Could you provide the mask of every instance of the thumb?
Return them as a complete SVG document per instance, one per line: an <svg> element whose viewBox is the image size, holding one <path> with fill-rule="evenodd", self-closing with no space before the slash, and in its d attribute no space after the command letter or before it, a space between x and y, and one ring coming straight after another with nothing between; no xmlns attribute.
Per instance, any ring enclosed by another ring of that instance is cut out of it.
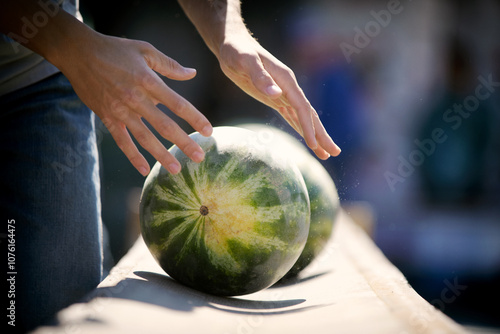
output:
<svg viewBox="0 0 500 334"><path fill-rule="evenodd" d="M261 61L257 58L258 59L249 66L249 73L251 80L253 84L257 89L259 91L269 97L275 99L281 96L282 92L281 88L277 84L269 73L264 67Z"/></svg>

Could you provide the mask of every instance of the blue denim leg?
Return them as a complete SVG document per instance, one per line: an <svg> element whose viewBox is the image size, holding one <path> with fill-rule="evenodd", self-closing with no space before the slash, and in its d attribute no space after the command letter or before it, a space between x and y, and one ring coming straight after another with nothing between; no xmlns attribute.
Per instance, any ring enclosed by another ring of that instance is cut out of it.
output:
<svg viewBox="0 0 500 334"><path fill-rule="evenodd" d="M2 161L0 169L0 206L5 226L8 220L15 220L15 258L16 280L15 285L16 327L30 329L47 321L59 310L80 299L100 282L102 274L102 231L100 205L99 165L94 124L94 115L78 98L67 79L61 74L56 74L38 83L0 98L0 154Z"/></svg>

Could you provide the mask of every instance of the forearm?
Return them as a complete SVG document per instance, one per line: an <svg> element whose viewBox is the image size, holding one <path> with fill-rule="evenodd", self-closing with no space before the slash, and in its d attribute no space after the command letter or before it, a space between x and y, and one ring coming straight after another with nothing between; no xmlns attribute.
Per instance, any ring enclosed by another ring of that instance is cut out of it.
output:
<svg viewBox="0 0 500 334"><path fill-rule="evenodd" d="M39 54L58 67L63 67L64 58L63 53L72 47L74 42L80 39L84 36L88 36L92 31L91 29L58 6L56 2L48 0L16 0L2 2L2 10L0 14L0 31L24 46Z"/></svg>
<svg viewBox="0 0 500 334"><path fill-rule="evenodd" d="M232 36L243 32L247 33L247 29L243 21L241 14L240 0L178 0L185 13L197 29L206 44L215 55L219 58L220 49L226 39Z"/></svg>

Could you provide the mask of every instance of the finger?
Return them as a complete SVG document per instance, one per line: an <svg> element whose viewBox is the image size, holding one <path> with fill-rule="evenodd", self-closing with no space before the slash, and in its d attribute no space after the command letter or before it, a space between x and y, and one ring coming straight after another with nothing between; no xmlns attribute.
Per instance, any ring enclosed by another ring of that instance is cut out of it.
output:
<svg viewBox="0 0 500 334"><path fill-rule="evenodd" d="M134 167L144 176L149 175L150 167L147 161L137 148L129 134L126 128L123 124L120 125L113 122L112 126L108 126L108 129L110 132L117 145L122 151ZM111 124L109 121L104 124Z"/></svg>
<svg viewBox="0 0 500 334"><path fill-rule="evenodd" d="M322 160L327 160L330 156L331 155L318 145L318 148L314 149L313 151L318 158Z"/></svg>
<svg viewBox="0 0 500 334"><path fill-rule="evenodd" d="M298 85L297 85L290 91L285 91L285 95L289 102L291 106L295 111L302 131L302 135L305 140L306 144L314 151L318 146L315 134L315 130L312 117L314 110Z"/></svg>
<svg viewBox="0 0 500 334"><path fill-rule="evenodd" d="M177 160L164 146L153 134L144 124L140 119L136 119L135 121L129 122L127 126L129 130L141 146L149 152L156 160L160 162L163 167L173 174L177 174L181 169L180 163Z"/></svg>
<svg viewBox="0 0 500 334"><path fill-rule="evenodd" d="M301 135L303 135L302 134L298 120L295 113L291 107L283 107L279 109L282 115L293 128ZM319 144L318 147L312 151L321 159L324 160L329 159L330 155L327 151L325 151Z"/></svg>
<svg viewBox="0 0 500 334"><path fill-rule="evenodd" d="M294 129L302 136L302 131L298 122L298 120L294 111L291 107L282 107L280 112L283 116ZM322 145L318 145L316 149L313 149L313 151L320 159L325 160L330 157L330 153L325 150ZM323 136L324 135L331 139L326 132L326 131L320 122L320 125L323 130L323 134L320 138L322 140L324 139ZM318 131L316 134L318 138Z"/></svg>
<svg viewBox="0 0 500 334"><path fill-rule="evenodd" d="M159 82L149 86L150 92L155 99L155 100L164 105L177 115L186 121L197 131L201 134L207 137L211 135L213 130L212 126L206 117L189 102L169 87L158 77ZM152 117L157 121L159 119ZM154 110L158 110L155 106ZM145 117L150 121L152 120Z"/></svg>
<svg viewBox="0 0 500 334"><path fill-rule="evenodd" d="M292 107L295 111L302 131L300 132L309 147L313 150L317 148L317 144L312 116L314 110L302 90L299 86L293 72L285 66L283 67L277 67L271 62L266 62L270 67L275 66L274 71L276 81L283 91L283 93L280 99L283 103Z"/></svg>
<svg viewBox="0 0 500 334"><path fill-rule="evenodd" d="M241 62L244 67L241 71L249 75L253 85L259 92L272 99L275 99L281 96L282 92L281 88L277 84L272 77L265 68L262 62L259 57L255 56L248 56Z"/></svg>
<svg viewBox="0 0 500 334"><path fill-rule="evenodd" d="M152 46L148 50L148 51L145 55L145 59L149 67L153 70L159 73L164 76L174 80L188 80L193 78L196 74L196 70L192 68L185 67L181 65L173 59L165 55Z"/></svg>
<svg viewBox="0 0 500 334"><path fill-rule="evenodd" d="M279 108L279 111L282 116L295 130L299 135L303 136L299 121L295 112L292 107L287 106L289 107L283 107Z"/></svg>
<svg viewBox="0 0 500 334"><path fill-rule="evenodd" d="M338 156L341 152L340 148L332 139L327 132L319 118L318 114L314 112L313 118L314 124L315 122L316 137L319 145L328 155L333 156ZM322 157L318 155L318 157Z"/></svg>
<svg viewBox="0 0 500 334"><path fill-rule="evenodd" d="M138 111L156 130L164 138L178 146L191 160L198 163L204 160L205 154L201 147L190 137L186 134L176 122L162 112L157 108L151 104L149 105L145 104L140 106Z"/></svg>

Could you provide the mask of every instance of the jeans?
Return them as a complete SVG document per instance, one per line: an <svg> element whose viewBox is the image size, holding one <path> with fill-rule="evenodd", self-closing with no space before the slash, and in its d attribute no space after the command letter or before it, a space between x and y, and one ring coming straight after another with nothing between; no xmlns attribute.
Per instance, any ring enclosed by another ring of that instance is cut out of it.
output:
<svg viewBox="0 0 500 334"><path fill-rule="evenodd" d="M15 231L15 261L14 266L15 296L9 299L15 301L15 324L17 329L28 330L51 320L57 311L77 301L98 285L102 278L102 231L100 199L99 164L93 113L82 103L73 90L70 83L62 74L58 73L35 84L0 97L0 154L2 161L0 165L0 206L5 226L9 220ZM7 231L6 227L1 233L3 240Z"/></svg>

